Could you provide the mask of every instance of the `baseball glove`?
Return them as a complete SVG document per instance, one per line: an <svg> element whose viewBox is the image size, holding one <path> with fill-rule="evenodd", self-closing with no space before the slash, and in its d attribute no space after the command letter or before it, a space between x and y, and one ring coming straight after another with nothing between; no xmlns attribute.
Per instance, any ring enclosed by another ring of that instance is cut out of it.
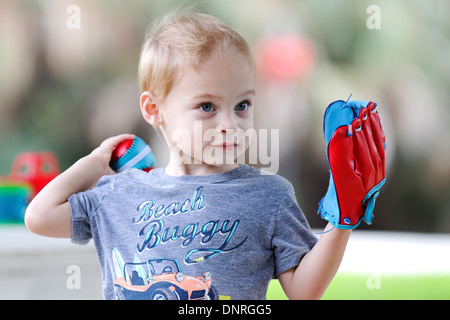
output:
<svg viewBox="0 0 450 320"><path fill-rule="evenodd" d="M332 103L327 107L324 117L324 133L327 149L327 153L330 169L330 180L327 192L320 202L318 213L324 219L332 223L337 229L355 229L363 219L368 224L372 223L374 206L380 189L385 182L385 137L376 107L376 103L368 101L344 101L340 100Z"/></svg>

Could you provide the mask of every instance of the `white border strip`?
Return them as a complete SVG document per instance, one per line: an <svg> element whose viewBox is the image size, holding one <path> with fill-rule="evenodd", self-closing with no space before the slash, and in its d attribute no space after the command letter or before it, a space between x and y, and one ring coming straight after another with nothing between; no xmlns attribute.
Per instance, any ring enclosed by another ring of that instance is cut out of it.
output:
<svg viewBox="0 0 450 320"><path fill-rule="evenodd" d="M130 169L140 161L146 157L151 151L151 147L147 146L134 157L117 170L117 173L120 173L126 171Z"/></svg>

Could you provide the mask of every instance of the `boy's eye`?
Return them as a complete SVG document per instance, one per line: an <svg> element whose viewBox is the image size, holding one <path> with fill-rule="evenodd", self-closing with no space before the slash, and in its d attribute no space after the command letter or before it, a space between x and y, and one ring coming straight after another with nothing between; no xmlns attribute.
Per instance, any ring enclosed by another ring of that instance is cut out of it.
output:
<svg viewBox="0 0 450 320"><path fill-rule="evenodd" d="M200 110L206 112L210 112L214 111L214 108L212 104L210 103L204 103L203 105L202 103L199 107Z"/></svg>
<svg viewBox="0 0 450 320"><path fill-rule="evenodd" d="M237 105L236 104L235 110L238 111L246 111L249 106L249 103L247 101L243 101L245 102L242 102Z"/></svg>

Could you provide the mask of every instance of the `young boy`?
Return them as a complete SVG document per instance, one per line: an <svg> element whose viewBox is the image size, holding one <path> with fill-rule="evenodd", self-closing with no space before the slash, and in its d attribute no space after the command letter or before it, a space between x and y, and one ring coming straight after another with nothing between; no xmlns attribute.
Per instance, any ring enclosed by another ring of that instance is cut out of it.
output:
<svg viewBox="0 0 450 320"><path fill-rule="evenodd" d="M265 299L268 283L276 276L290 299L319 299L338 270L351 230L336 229L324 234L317 241L297 203L292 185L278 175L265 175L250 166L236 164L236 158L247 148L248 142L242 133L252 128L255 96L255 68L248 44L234 31L209 15L189 13L169 16L152 26L142 50L139 71L142 92L140 102L142 114L146 121L161 132L170 149L170 159L166 168L158 168L147 173L138 169L115 175L109 166L112 151L121 141L134 136L125 134L107 139L90 154L81 159L46 186L28 206L25 221L31 231L45 236L71 238L74 243L86 243L93 237L101 266L104 298L159 299Z"/></svg>

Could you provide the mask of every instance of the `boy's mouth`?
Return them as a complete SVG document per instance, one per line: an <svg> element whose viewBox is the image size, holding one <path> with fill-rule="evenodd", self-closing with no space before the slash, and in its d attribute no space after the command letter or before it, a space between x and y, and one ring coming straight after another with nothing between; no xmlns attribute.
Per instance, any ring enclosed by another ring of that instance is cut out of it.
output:
<svg viewBox="0 0 450 320"><path fill-rule="evenodd" d="M225 143L213 145L213 147L218 148L220 148L224 150L232 150L236 148L237 148L238 144L234 142L229 142L231 143L223 142Z"/></svg>

